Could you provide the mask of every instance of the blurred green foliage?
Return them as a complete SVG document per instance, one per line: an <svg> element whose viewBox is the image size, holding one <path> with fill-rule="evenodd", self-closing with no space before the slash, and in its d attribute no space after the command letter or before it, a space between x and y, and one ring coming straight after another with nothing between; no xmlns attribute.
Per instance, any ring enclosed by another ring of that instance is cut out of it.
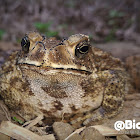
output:
<svg viewBox="0 0 140 140"><path fill-rule="evenodd" d="M105 41L109 42L107 41L112 41L116 40L116 35L115 34L117 30L118 29L119 29L120 22L122 22L123 17L124 19L125 13L120 11L114 10L110 10L108 16L109 20L108 18L108 25L111 29L109 33L105 38Z"/></svg>
<svg viewBox="0 0 140 140"><path fill-rule="evenodd" d="M66 6L70 8L75 8L76 4L75 0L70 0L72 1L67 1Z"/></svg>
<svg viewBox="0 0 140 140"><path fill-rule="evenodd" d="M15 117L12 117L13 120L18 123L22 125L24 122Z"/></svg>
<svg viewBox="0 0 140 140"><path fill-rule="evenodd" d="M112 29L109 34L105 37L105 41L107 42L111 41L115 41L116 40L116 36L115 35L116 29Z"/></svg>
<svg viewBox="0 0 140 140"><path fill-rule="evenodd" d="M110 10L109 13L109 19L108 24L109 26L113 26L117 27L119 23L120 19L121 21L122 19L125 15L125 14L126 13L115 10Z"/></svg>
<svg viewBox="0 0 140 140"><path fill-rule="evenodd" d="M62 29L67 29L68 28L68 24L64 23L62 24L60 24L59 27L62 31Z"/></svg>
<svg viewBox="0 0 140 140"><path fill-rule="evenodd" d="M4 30L0 29L0 40L2 40L2 38L5 32Z"/></svg>
<svg viewBox="0 0 140 140"><path fill-rule="evenodd" d="M110 10L109 15L110 18L116 18L125 16L125 14L126 13L115 10Z"/></svg>
<svg viewBox="0 0 140 140"><path fill-rule="evenodd" d="M53 23L54 22L49 21L51 22L44 23L38 22L34 23L35 28L40 32L44 34L48 37L53 37L51 36L55 37L58 37L58 31L52 31L50 28Z"/></svg>

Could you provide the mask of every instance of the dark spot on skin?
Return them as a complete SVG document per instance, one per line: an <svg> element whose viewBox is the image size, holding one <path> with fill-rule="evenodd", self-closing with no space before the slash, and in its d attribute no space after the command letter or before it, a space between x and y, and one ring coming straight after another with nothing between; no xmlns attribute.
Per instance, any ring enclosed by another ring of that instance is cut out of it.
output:
<svg viewBox="0 0 140 140"><path fill-rule="evenodd" d="M20 100L19 105L19 109L17 110L19 110L24 107L24 102L23 104L22 100Z"/></svg>
<svg viewBox="0 0 140 140"><path fill-rule="evenodd" d="M106 102L110 103L110 98L109 100L107 97Z"/></svg>
<svg viewBox="0 0 140 140"><path fill-rule="evenodd" d="M93 85L94 85L95 82L91 80L93 79L88 79L90 80L83 80L80 85L81 85L82 88L85 92L85 96L86 96L88 92L94 93L95 89Z"/></svg>
<svg viewBox="0 0 140 140"><path fill-rule="evenodd" d="M63 105L62 104L61 102L56 100L54 103L54 107L58 110L62 110Z"/></svg>
<svg viewBox="0 0 140 140"><path fill-rule="evenodd" d="M109 105L103 105L103 108L106 109L104 110L108 112L112 109L111 108Z"/></svg>
<svg viewBox="0 0 140 140"><path fill-rule="evenodd" d="M10 85L14 87L15 86L17 82L22 82L22 79L21 79L17 77L11 77L10 80Z"/></svg>
<svg viewBox="0 0 140 140"><path fill-rule="evenodd" d="M113 91L109 94L113 94L111 95L116 96L117 94L117 92L115 91Z"/></svg>
<svg viewBox="0 0 140 140"><path fill-rule="evenodd" d="M44 116L48 116L45 118L49 119L50 117L51 121L53 118L54 120L57 119L55 115L54 114L57 110L54 108L52 108L52 109L48 111L44 109L40 109L44 115Z"/></svg>
<svg viewBox="0 0 140 140"><path fill-rule="evenodd" d="M121 106L122 102L122 100L119 100L116 102L117 106Z"/></svg>
<svg viewBox="0 0 140 140"><path fill-rule="evenodd" d="M41 107L43 107L43 104L40 102L37 104Z"/></svg>
<svg viewBox="0 0 140 140"><path fill-rule="evenodd" d="M17 89L21 92L24 92L25 94L26 90L27 92L29 88L29 84L26 80L26 82L22 82L24 81L20 78L16 77L11 77L10 80L10 84L11 86L16 88ZM33 92L32 94L30 90L29 92L29 95L34 95ZM20 84L21 83L23 84ZM16 87L16 85L17 85L17 86Z"/></svg>
<svg viewBox="0 0 140 140"><path fill-rule="evenodd" d="M0 91L1 93L0 98L8 98L5 96L7 96L6 92L7 93L9 92L6 90L2 90ZM1 86L0 88L2 89Z"/></svg>
<svg viewBox="0 0 140 140"><path fill-rule="evenodd" d="M22 86L21 88L25 93L27 91L29 87L29 83L26 81L27 82L22 82ZM32 95L31 93L30 95ZM30 92L30 91L29 90L29 92Z"/></svg>
<svg viewBox="0 0 140 140"><path fill-rule="evenodd" d="M7 72L13 71L13 67L10 65L6 66L2 69Z"/></svg>
<svg viewBox="0 0 140 140"><path fill-rule="evenodd" d="M52 112L50 111L44 110L46 109L41 109L41 110L43 114L47 114L48 116L52 116Z"/></svg>
<svg viewBox="0 0 140 140"><path fill-rule="evenodd" d="M49 88L47 87L41 87L44 91L48 93L49 92Z"/></svg>
<svg viewBox="0 0 140 140"><path fill-rule="evenodd" d="M75 112L76 111L78 110L74 107L76 106L72 106L71 109L71 110Z"/></svg>
<svg viewBox="0 0 140 140"><path fill-rule="evenodd" d="M63 98L68 97L65 91L63 91L62 87L58 85L52 84L52 85L44 87L41 87L49 96L57 98Z"/></svg>
<svg viewBox="0 0 140 140"><path fill-rule="evenodd" d="M113 105L114 108L118 108L122 103L122 101L110 99L106 99L106 102L107 100L108 104Z"/></svg>
<svg viewBox="0 0 140 140"><path fill-rule="evenodd" d="M116 100L110 99L106 99L107 104L104 104L103 107L107 112L112 111L116 111L122 104L122 100Z"/></svg>
<svg viewBox="0 0 140 140"><path fill-rule="evenodd" d="M85 112L83 113L84 117L87 113Z"/></svg>
<svg viewBox="0 0 140 140"><path fill-rule="evenodd" d="M30 90L29 93L29 95L34 96L35 96L33 92Z"/></svg>
<svg viewBox="0 0 140 140"><path fill-rule="evenodd" d="M117 102L115 100L111 99L109 99L108 103L111 105L113 105Z"/></svg>

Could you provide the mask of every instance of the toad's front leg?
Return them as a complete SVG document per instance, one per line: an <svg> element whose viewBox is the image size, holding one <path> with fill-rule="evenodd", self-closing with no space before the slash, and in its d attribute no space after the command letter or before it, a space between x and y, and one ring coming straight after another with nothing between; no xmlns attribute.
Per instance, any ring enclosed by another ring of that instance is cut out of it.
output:
<svg viewBox="0 0 140 140"><path fill-rule="evenodd" d="M125 72L123 72L119 70L112 70L108 71L104 71L98 74L100 78L100 82L104 82L104 89L103 100L102 104L97 110L93 111L93 114L88 116L89 118L86 119L83 123L84 125L88 125L89 123L93 121L97 121L102 119L105 118L109 118L114 116L120 112L123 106L124 98L124 96L126 92L126 83Z"/></svg>

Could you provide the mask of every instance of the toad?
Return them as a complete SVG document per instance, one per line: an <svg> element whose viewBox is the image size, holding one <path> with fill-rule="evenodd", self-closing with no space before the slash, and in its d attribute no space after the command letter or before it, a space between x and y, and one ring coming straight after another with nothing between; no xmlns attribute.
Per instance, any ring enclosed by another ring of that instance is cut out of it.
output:
<svg viewBox="0 0 140 140"><path fill-rule="evenodd" d="M21 43L21 51L14 52L4 64L0 71L0 94L7 106L21 116L26 120L30 120L42 113L48 121L61 121L62 119L72 124L79 123L87 126L90 122L112 117L119 113L123 107L124 97L128 90L127 83L127 75L122 63L118 58L113 58L110 54L92 46L88 36L83 34L78 34L72 35L66 39L58 40L52 37L51 38L47 38L41 35L37 32L30 32L23 37Z"/></svg>

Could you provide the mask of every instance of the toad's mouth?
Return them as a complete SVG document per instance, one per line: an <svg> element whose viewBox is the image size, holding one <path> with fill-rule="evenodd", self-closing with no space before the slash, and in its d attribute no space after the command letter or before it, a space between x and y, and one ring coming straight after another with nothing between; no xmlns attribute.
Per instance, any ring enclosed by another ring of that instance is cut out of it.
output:
<svg viewBox="0 0 140 140"><path fill-rule="evenodd" d="M93 73L90 71L81 69L68 67L67 68L59 67L55 68L50 66L41 66L43 65L37 66L33 64L25 63L19 63L21 64L19 65L24 67L24 65L26 69L27 67L26 66L28 65L28 68L34 70L37 68L40 68L38 69L45 71L43 72L52 73L58 73L56 72L61 73L59 72L64 73L71 74L82 75L80 74L89 75Z"/></svg>
<svg viewBox="0 0 140 140"><path fill-rule="evenodd" d="M92 70L83 65L82 66L80 65L73 64L61 65L63 64L50 63L46 64L48 63L45 63L41 66L43 67L50 68L52 70L64 71L65 73L66 71L69 72L73 73L71 72L76 73L74 72L79 73L77 72L82 73L91 74L92 72Z"/></svg>
<svg viewBox="0 0 140 140"><path fill-rule="evenodd" d="M17 62L17 64L22 65L27 65L31 67L41 67L42 69L46 69L47 71L51 71L53 74L53 70L55 73L56 71L60 72L61 70L61 72L74 73L80 73L91 74L92 72L92 70L87 68L86 66L82 65L83 66L74 64L70 65L71 64L65 65L53 63L46 63L42 62L44 63L37 61L33 61L26 59L19 59Z"/></svg>
<svg viewBox="0 0 140 140"><path fill-rule="evenodd" d="M50 70L58 70L60 72L61 71L69 73L70 72L71 74L71 72L84 74L88 74L88 75L92 73L92 72L85 70L72 68L66 68L68 69L62 68L56 68L48 67L52 69Z"/></svg>

